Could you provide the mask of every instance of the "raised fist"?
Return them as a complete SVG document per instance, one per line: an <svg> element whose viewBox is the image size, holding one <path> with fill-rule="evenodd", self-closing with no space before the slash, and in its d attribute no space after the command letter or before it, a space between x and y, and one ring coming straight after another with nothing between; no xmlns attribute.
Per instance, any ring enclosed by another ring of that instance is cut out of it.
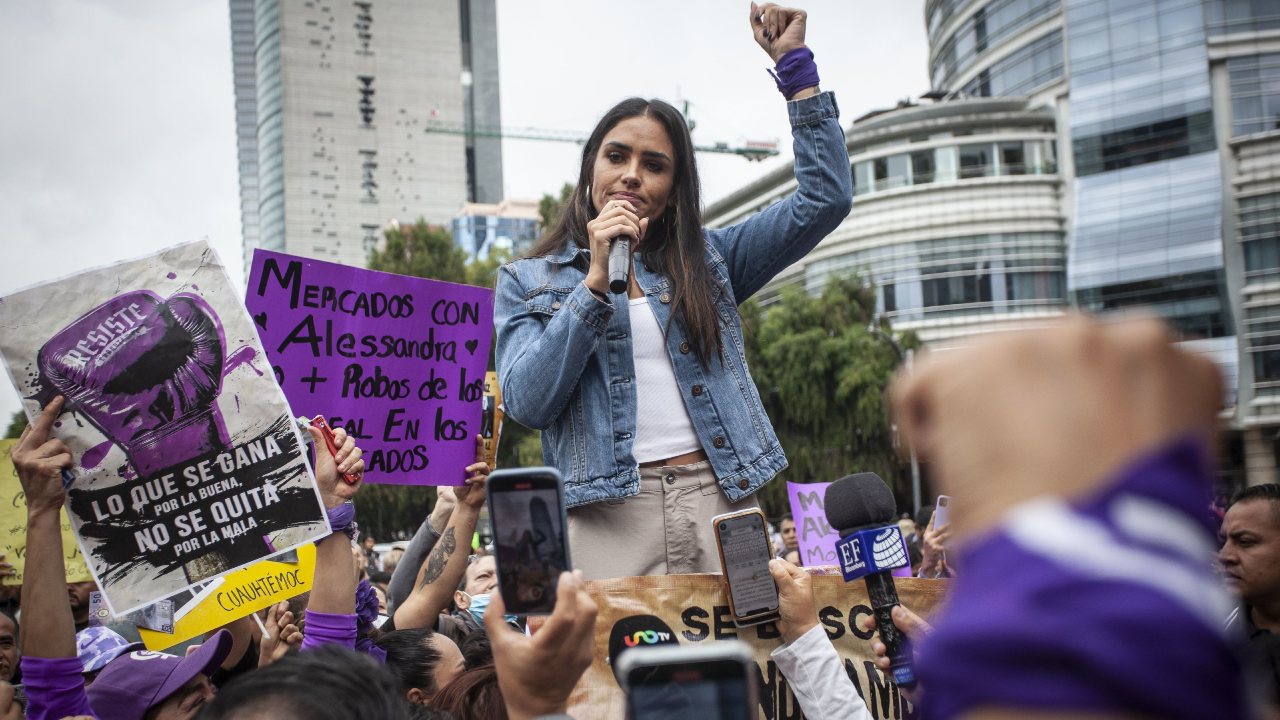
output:
<svg viewBox="0 0 1280 720"><path fill-rule="evenodd" d="M212 309L199 297L179 293L164 301L148 290L121 294L79 318L45 343L39 354L39 367L46 380L113 442L122 447L138 474L145 477L227 444L226 432L216 405L224 364L224 344L220 325Z"/></svg>

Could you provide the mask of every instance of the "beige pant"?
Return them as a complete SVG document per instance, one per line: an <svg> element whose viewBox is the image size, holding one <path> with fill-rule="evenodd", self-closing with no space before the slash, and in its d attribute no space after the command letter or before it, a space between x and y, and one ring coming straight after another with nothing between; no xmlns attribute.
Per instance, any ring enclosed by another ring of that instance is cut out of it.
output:
<svg viewBox="0 0 1280 720"><path fill-rule="evenodd" d="M723 513L759 507L754 494L736 503L730 503L718 485L708 461L688 465L641 468L640 494L625 499L603 501L570 509L568 513L570 550L574 567L582 570L587 579L635 576L721 572L710 518Z"/></svg>

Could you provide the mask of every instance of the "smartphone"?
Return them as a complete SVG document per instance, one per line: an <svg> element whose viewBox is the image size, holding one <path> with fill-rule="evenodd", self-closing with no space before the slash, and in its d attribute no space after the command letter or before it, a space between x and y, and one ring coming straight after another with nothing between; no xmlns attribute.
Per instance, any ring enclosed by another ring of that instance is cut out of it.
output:
<svg viewBox="0 0 1280 720"><path fill-rule="evenodd" d="M627 697L628 718L635 720L756 720L758 707L757 669L750 648L744 642L733 640L705 642L693 645L657 645L632 648L620 657L618 673L623 679Z"/></svg>
<svg viewBox="0 0 1280 720"><path fill-rule="evenodd" d="M554 608L558 580L561 573L571 569L562 479L557 470L549 467L497 470L488 477L487 498L500 593L508 613L519 615L550 614Z"/></svg>
<svg viewBox="0 0 1280 720"><path fill-rule="evenodd" d="M740 627L754 625L777 619L779 610L778 590L768 566L772 555L766 520L758 508L714 517L711 521L722 568L728 587L729 605L733 622Z"/></svg>
<svg viewBox="0 0 1280 720"><path fill-rule="evenodd" d="M949 523L949 507L951 499L948 495L939 495L937 501L933 519L933 526L935 531L940 529Z"/></svg>

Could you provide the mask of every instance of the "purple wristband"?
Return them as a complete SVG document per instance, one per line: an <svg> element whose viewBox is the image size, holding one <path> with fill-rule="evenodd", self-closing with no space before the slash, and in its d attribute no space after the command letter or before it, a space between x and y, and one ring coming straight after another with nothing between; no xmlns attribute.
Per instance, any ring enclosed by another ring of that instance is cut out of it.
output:
<svg viewBox="0 0 1280 720"><path fill-rule="evenodd" d="M355 507L353 503L347 502L327 511L330 526L334 532L343 532L354 542L358 530L355 520Z"/></svg>
<svg viewBox="0 0 1280 720"><path fill-rule="evenodd" d="M787 52L778 62L774 70L766 70L774 79L778 89L788 101L797 93L805 88L818 86L819 80L813 53L809 48L803 46Z"/></svg>

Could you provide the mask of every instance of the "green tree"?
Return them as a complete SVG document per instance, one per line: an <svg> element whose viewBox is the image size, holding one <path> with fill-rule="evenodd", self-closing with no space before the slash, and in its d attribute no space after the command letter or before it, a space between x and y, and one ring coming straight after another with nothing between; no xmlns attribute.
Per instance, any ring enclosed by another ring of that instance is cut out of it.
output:
<svg viewBox="0 0 1280 720"><path fill-rule="evenodd" d="M466 281L467 253L455 244L448 230L441 227L429 225L423 219L414 224L386 230L384 249L372 251L368 264L370 269L404 275L462 283Z"/></svg>
<svg viewBox="0 0 1280 720"><path fill-rule="evenodd" d="M742 306L746 352L763 403L788 457L790 468L761 492L761 503L771 517L788 511L784 480L796 482L828 482L850 473L868 471L877 473L895 489L904 475L889 421L886 390L899 359L893 345L884 337L892 333L886 324L880 324L879 333L868 330L875 314L875 289L855 276L832 279L818 296L810 296L797 286L784 289L778 302L763 311L753 299ZM919 344L914 335L896 336L900 347L909 348Z"/></svg>
<svg viewBox="0 0 1280 720"><path fill-rule="evenodd" d="M29 422L24 411L18 409L13 415L4 436L5 439L15 439L20 437Z"/></svg>
<svg viewBox="0 0 1280 720"><path fill-rule="evenodd" d="M561 211L571 196L575 186L569 183L564 183L559 193L558 199L551 194L544 194L539 202L539 214L541 218L544 232L551 230L557 221Z"/></svg>

